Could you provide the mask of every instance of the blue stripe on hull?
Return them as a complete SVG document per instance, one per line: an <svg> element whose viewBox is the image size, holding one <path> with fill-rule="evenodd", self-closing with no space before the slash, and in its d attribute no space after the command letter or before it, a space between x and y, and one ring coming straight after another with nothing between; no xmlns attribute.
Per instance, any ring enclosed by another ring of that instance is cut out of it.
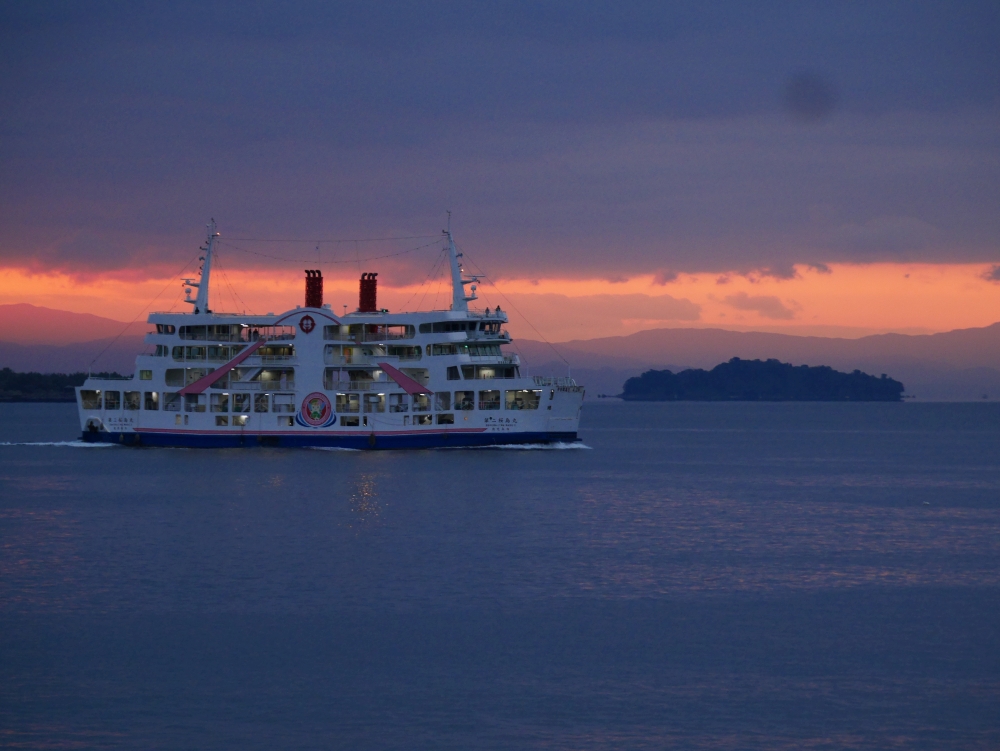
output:
<svg viewBox="0 0 1000 751"><path fill-rule="evenodd" d="M368 433L327 435L317 433L285 434L217 434L174 432L142 433L116 433L83 431L82 438L83 442L108 443L136 446L202 448L275 447L292 448L296 447L366 449L416 449L550 443L570 443L580 440L575 432L463 433L436 433L378 434L373 443Z"/></svg>

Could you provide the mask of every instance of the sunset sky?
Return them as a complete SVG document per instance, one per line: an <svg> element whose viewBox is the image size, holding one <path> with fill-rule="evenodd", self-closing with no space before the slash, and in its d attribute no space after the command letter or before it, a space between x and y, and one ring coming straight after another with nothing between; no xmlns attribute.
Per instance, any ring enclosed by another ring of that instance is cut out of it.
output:
<svg viewBox="0 0 1000 751"><path fill-rule="evenodd" d="M323 268L333 309L356 305L358 271L379 271L381 304L394 310L445 306L438 237L450 210L457 240L473 268L490 275L479 287L483 301L510 310L514 335L565 341L667 326L705 326L850 336L881 331L922 332L986 325L1000 320L1000 12L997 3L502 3L88 4L4 3L0 15L0 303L22 302L128 320L149 310L182 310L179 273L189 273L210 216L223 234L212 307L220 310L279 311L302 303L302 268Z"/></svg>

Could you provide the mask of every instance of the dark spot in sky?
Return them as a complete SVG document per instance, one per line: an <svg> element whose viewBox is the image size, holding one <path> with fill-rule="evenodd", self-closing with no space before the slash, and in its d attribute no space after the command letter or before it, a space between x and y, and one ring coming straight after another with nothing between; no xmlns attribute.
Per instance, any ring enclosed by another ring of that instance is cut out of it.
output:
<svg viewBox="0 0 1000 751"><path fill-rule="evenodd" d="M1000 265L994 265L980 276L985 280L997 283L1000 283Z"/></svg>
<svg viewBox="0 0 1000 751"><path fill-rule="evenodd" d="M806 122L817 122L830 116L837 105L837 93L833 85L822 76L816 73L804 72L795 75L789 79L784 88L784 104L789 114L795 119Z"/></svg>

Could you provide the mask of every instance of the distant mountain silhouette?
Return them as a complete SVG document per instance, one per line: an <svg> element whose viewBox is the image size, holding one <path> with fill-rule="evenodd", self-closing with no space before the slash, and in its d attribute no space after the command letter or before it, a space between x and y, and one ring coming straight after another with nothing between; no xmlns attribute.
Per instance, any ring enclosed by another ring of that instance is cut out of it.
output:
<svg viewBox="0 0 1000 751"><path fill-rule="evenodd" d="M721 401L900 401L904 388L903 384L884 375L877 377L856 370L851 373L842 373L827 367L795 366L772 359L764 361L734 358L709 370L687 369L675 374L669 370L650 370L625 382L622 398L628 401L675 401L680 400Z"/></svg>
<svg viewBox="0 0 1000 751"><path fill-rule="evenodd" d="M67 345L81 342L112 338L121 335L141 335L150 329L143 316L134 324L89 314L72 312L21 303L0 305L0 341L25 345Z"/></svg>
<svg viewBox="0 0 1000 751"><path fill-rule="evenodd" d="M989 326L928 335L883 334L850 339L692 328L654 329L623 336L555 343L555 349L543 342L516 339L514 343L531 373L570 373L587 387L589 395L621 393L625 380L651 368L662 369L708 368L737 356L742 359L776 359L798 365L827 365L838 370L888 374L906 384L907 392L921 399L981 399L984 394L1000 399L1000 323Z"/></svg>
<svg viewBox="0 0 1000 751"><path fill-rule="evenodd" d="M742 359L775 359L797 365L827 365L838 370L888 374L906 384L908 393L923 399L981 399L984 394L1000 399L1000 323L991 326L929 335L885 334L849 339L698 328L653 329L629 335L556 343L557 355L548 343L516 338L513 345L525 361L525 370L533 374L570 374L587 387L588 396L620 393L626 380L650 369L708 368L737 356ZM142 320L131 326L116 340L125 323L106 318L21 304L0 306L0 365L17 371L68 372L86 370L97 355L107 348L94 365L95 369L132 373L136 354L147 350L142 338L149 326Z"/></svg>

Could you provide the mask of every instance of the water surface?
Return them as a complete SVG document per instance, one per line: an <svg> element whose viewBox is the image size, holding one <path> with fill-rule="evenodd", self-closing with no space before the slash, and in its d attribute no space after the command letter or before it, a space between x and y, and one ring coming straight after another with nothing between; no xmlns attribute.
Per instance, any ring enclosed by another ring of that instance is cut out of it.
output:
<svg viewBox="0 0 1000 751"><path fill-rule="evenodd" d="M587 404L581 434L588 449L371 452L266 449L200 450L79 447L74 406L0 404L0 747L52 748L803 748L997 748L1000 742L1000 404Z"/></svg>

